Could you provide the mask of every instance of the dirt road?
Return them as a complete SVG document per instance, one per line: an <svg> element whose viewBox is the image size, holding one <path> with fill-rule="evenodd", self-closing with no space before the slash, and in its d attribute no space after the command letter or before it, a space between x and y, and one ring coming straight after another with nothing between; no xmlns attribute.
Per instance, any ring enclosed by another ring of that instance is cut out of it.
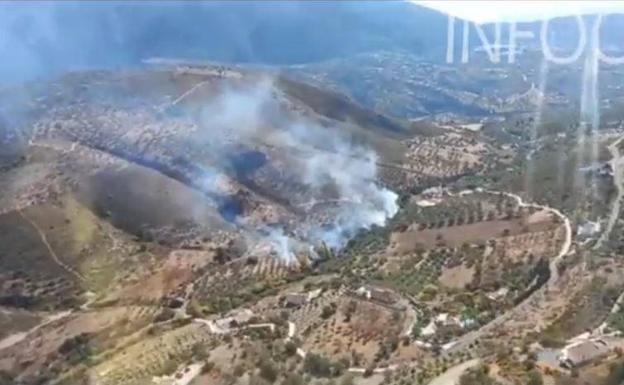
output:
<svg viewBox="0 0 624 385"><path fill-rule="evenodd" d="M449 369L445 372L431 381L428 385L457 385L462 374L469 369L475 367L480 363L480 359L475 359L463 363L453 367Z"/></svg>
<svg viewBox="0 0 624 385"><path fill-rule="evenodd" d="M620 152L619 145L624 139L624 135L607 147L612 156L611 165L613 172L614 183L617 190L617 194L612 206L606 228L605 229L594 246L594 249L599 249L609 237L618 219L621 207L621 202L624 195L623 176L624 178L623 172L624 158Z"/></svg>
<svg viewBox="0 0 624 385"><path fill-rule="evenodd" d="M535 302L543 299L545 293L553 287L559 279L558 264L569 252L572 244L572 230L569 218L558 210L550 207L534 203L527 203L518 195L506 192L490 191L485 192L495 194L503 194L516 200L521 207L532 207L549 211L562 219L566 233L563 245L557 255L552 260L549 266L551 274L549 279L541 288L536 291L517 306L502 314L481 328L463 336L453 343L451 347L443 353L450 354L463 350L486 334L510 320L512 320L525 313L530 312Z"/></svg>
<svg viewBox="0 0 624 385"><path fill-rule="evenodd" d="M547 284L547 285L557 281L559 277L557 266L569 251L572 244L572 230L569 218L560 211L554 208L534 203L527 203L518 195L506 192L501 193L516 200L520 207L530 207L550 211L562 220L566 229L566 233L563 245L556 257L551 260L550 267L551 276Z"/></svg>
<svg viewBox="0 0 624 385"><path fill-rule="evenodd" d="M49 243L45 234L34 221L29 218L24 214L22 210L17 210L20 216L30 224L38 233L42 241L48 250L50 255L55 263L71 274L75 276L82 281L86 281L86 278L74 269L63 262L59 258Z"/></svg>
<svg viewBox="0 0 624 385"><path fill-rule="evenodd" d="M51 323L64 318L73 313L69 310L54 314L47 317L39 324L29 330L12 334L6 337L0 341L0 350L3 350L12 346L22 341L29 335L35 332L39 329L50 324Z"/></svg>

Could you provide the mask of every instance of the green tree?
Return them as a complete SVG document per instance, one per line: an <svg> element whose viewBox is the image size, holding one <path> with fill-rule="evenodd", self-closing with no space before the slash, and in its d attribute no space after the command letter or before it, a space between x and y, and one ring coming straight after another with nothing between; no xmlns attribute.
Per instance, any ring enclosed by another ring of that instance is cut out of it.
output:
<svg viewBox="0 0 624 385"><path fill-rule="evenodd" d="M269 360L262 360L262 362L260 362L259 369L259 373L262 378L271 383L273 383L277 380L278 372L273 363Z"/></svg>
<svg viewBox="0 0 624 385"><path fill-rule="evenodd" d="M527 385L543 385L543 380L541 374L537 371L535 370L531 370L528 374L527 378L528 380Z"/></svg>
<svg viewBox="0 0 624 385"><path fill-rule="evenodd" d="M314 376L319 377L330 377L332 374L332 365L331 361L324 357L320 355L312 353L308 353L305 358L303 367L304 371Z"/></svg>

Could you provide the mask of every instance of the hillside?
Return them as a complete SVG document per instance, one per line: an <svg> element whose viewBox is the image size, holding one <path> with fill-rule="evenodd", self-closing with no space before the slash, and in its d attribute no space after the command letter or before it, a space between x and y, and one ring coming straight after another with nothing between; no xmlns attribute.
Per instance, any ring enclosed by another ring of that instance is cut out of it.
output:
<svg viewBox="0 0 624 385"><path fill-rule="evenodd" d="M3 62L0 67L0 74L11 74L11 78L0 79L6 82L70 70L135 65L150 57L169 57L226 62L272 64L291 64L317 61L384 49L406 51L426 57L433 57L444 51L446 16L407 2L341 2L271 1L176 2L175 6L162 2L153 2L148 6L143 2L104 2L85 7L76 2L43 3L36 8L14 3L5 6L0 21L0 30L5 38L0 48L0 54L12 56L13 60Z"/></svg>

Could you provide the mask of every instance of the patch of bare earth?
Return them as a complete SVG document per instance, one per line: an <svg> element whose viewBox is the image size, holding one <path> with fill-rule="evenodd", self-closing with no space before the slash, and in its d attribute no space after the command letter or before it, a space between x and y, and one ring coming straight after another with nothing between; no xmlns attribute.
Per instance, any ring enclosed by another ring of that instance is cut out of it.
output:
<svg viewBox="0 0 624 385"><path fill-rule="evenodd" d="M404 254L419 248L433 248L439 246L458 247L465 243L484 243L489 240L503 236L516 235L529 232L543 231L551 227L553 223L551 215L545 214L537 217L533 214L527 217L515 218L507 220L494 220L434 229L420 229L417 224L412 225L405 231L392 233L390 239L389 254Z"/></svg>
<svg viewBox="0 0 624 385"><path fill-rule="evenodd" d="M439 279L440 283L448 288L463 289L469 284L473 281L474 276L475 272L475 267L469 267L462 263L461 265L449 268L443 269L442 273Z"/></svg>

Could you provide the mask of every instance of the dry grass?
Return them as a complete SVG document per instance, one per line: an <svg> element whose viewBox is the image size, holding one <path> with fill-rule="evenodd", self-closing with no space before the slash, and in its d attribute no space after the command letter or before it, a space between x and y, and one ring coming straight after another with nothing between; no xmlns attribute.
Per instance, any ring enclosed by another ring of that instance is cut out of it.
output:
<svg viewBox="0 0 624 385"><path fill-rule="evenodd" d="M550 215L537 216L534 214L528 217L515 218L507 220L501 219L447 227L436 229L427 229L419 230L417 225L413 225L404 232L395 232L391 234L390 243L388 254L401 254L408 253L419 248L433 248L439 246L458 247L465 243L477 243L482 244L491 239L537 231L543 231L552 227L553 221Z"/></svg>
<svg viewBox="0 0 624 385"><path fill-rule="evenodd" d="M464 264L455 267L449 268L444 268L440 277L439 278L439 282L446 287L458 289L463 289L472 282L474 277L475 271L475 267L468 267Z"/></svg>

